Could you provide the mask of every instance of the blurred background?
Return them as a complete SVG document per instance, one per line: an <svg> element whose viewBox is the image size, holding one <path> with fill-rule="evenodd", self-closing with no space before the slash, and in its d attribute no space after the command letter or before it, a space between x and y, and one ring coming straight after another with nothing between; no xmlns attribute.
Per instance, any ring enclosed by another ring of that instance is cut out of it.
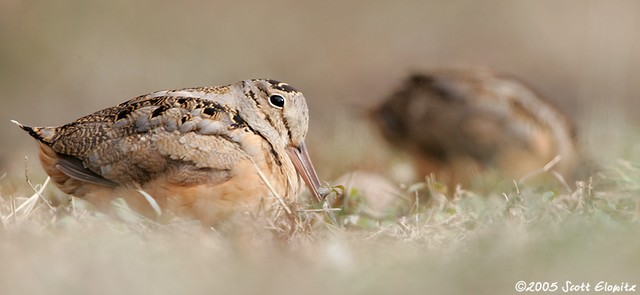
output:
<svg viewBox="0 0 640 295"><path fill-rule="evenodd" d="M210 85L225 85L244 79L266 77L288 82L304 92L310 108L311 120L308 144L321 178L330 179L355 168L382 170L395 157L369 128L362 109L380 103L409 73L441 67L487 66L522 77L576 120L582 140L595 158L604 161L612 160L638 148L639 139L637 111L640 105L640 2L631 0L595 1L388 1L378 0L356 1L126 1L42 1L0 0L0 172L19 177L24 173L24 156L28 156L32 174L43 175L36 159L36 147L32 139L8 121L14 119L29 125L60 125L81 116L155 90Z"/></svg>

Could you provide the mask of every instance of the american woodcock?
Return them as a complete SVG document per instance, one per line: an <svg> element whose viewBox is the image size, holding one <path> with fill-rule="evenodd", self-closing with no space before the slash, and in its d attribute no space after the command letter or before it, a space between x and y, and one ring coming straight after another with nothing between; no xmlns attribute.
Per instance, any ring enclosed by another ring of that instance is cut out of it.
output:
<svg viewBox="0 0 640 295"><path fill-rule="evenodd" d="M214 225L237 213L255 213L259 210L270 208L279 201L295 199L301 188L300 176L315 197L320 198L318 193L319 181L304 144L308 128L308 109L303 94L288 84L272 80L245 80L228 86L191 88L153 92L80 118L73 122L57 127L29 127L15 122L39 142L41 163L46 172L63 192L85 199L101 207L107 207L114 198L123 197L131 208L145 215L153 215L152 208L139 189L152 196L164 211L196 217L206 225Z"/></svg>
<svg viewBox="0 0 640 295"><path fill-rule="evenodd" d="M424 74L416 74L407 79L402 86L383 103L373 111L373 119L387 140L413 154L419 173L423 176L435 173L439 180L452 185L459 183L467 185L475 173L493 169L505 177L518 178L540 169L559 155L561 160L553 168L566 177L574 176L579 160L575 131L571 121L561 112L523 82L515 77L497 74L489 70L442 70Z"/></svg>

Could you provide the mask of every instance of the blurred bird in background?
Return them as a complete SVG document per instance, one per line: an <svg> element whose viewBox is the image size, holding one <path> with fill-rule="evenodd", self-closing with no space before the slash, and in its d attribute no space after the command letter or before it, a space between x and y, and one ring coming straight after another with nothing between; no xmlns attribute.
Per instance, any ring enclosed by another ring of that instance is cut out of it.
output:
<svg viewBox="0 0 640 295"><path fill-rule="evenodd" d="M489 171L496 171L502 178L519 179L541 169L550 163L555 164L550 168L569 181L581 176L583 157L577 142L575 126L570 118L521 80L513 76L500 74L488 69L442 69L426 73L412 75L380 105L372 111L373 121L387 141L412 155L418 173L423 177L433 173L439 181L452 186L458 184L469 185L476 176Z"/></svg>

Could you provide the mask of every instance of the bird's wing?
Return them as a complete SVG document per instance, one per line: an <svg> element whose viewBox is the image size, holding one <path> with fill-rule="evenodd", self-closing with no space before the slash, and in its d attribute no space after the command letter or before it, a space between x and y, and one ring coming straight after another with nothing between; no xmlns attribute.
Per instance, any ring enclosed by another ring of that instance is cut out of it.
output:
<svg viewBox="0 0 640 295"><path fill-rule="evenodd" d="M163 173L176 173L176 182L189 183L227 178L226 173L242 155L238 154L238 144L231 135L236 130L242 129L246 124L233 109L214 101L192 97L172 96L138 97L138 98L84 117L60 127L48 128L22 127L34 137L52 148L60 157L56 167L68 176L78 180L106 185L112 185L116 183L143 183Z"/></svg>

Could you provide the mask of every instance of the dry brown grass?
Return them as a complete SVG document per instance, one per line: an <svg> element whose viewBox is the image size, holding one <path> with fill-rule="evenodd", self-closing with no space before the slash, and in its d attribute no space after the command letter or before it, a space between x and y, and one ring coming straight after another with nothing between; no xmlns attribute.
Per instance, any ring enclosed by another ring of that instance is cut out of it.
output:
<svg viewBox="0 0 640 295"><path fill-rule="evenodd" d="M637 193L640 189L640 168L631 162L624 162L605 173L597 183L579 183L577 188L569 192L549 190L525 186L481 196L469 191L458 190L459 198L418 206L408 215L383 221L352 224L345 228L336 228L322 222L313 211L298 210L295 218L277 220L264 230L284 234L286 238L276 243L271 240L253 239L249 247L239 247L233 239L212 229L203 229L193 221L175 219L162 225L142 220L115 219L82 208L82 202L76 201L66 206L50 207L39 197L53 194L53 188L35 185L31 196L10 195L0 198L2 225L0 232L0 284L3 294L174 294L178 293L201 294L301 294L476 293L514 293L513 286L518 281L587 281L593 284L601 281L637 283L640 230ZM408 188L407 193L420 195L435 193L441 188L431 180Z"/></svg>

